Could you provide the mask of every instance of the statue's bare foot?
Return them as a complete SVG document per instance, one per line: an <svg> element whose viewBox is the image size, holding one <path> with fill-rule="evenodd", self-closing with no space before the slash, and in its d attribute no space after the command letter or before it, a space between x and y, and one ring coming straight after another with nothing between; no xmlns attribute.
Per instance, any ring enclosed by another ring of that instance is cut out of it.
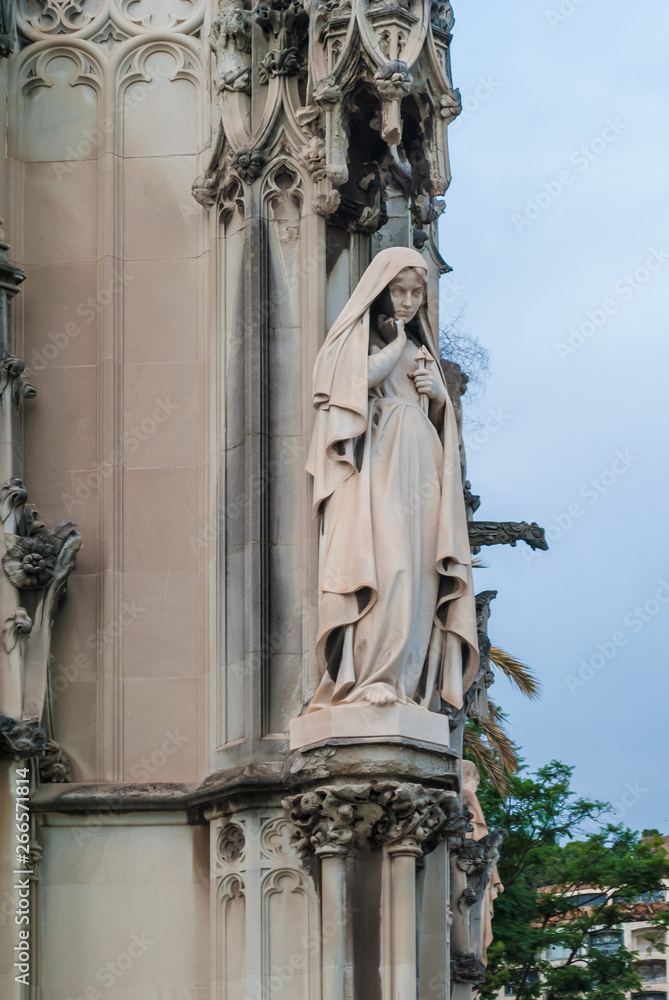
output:
<svg viewBox="0 0 669 1000"><path fill-rule="evenodd" d="M390 705L395 703L397 699L395 694L390 689L384 688L379 688L375 690L371 690L365 695L365 699L369 704L381 706Z"/></svg>

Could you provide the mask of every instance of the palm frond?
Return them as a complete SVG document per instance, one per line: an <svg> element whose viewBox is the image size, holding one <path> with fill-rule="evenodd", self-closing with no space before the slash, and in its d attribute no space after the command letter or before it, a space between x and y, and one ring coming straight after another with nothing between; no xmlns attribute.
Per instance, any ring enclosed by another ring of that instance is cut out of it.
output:
<svg viewBox="0 0 669 1000"><path fill-rule="evenodd" d="M508 679L524 694L531 699L539 699L541 691L541 685L531 669L515 658L498 647L493 645L490 650L490 659L494 666L501 670Z"/></svg>
<svg viewBox="0 0 669 1000"><path fill-rule="evenodd" d="M487 564L483 563L479 558L474 556L471 561L472 568L481 568L483 569L488 568Z"/></svg>
<svg viewBox="0 0 669 1000"><path fill-rule="evenodd" d="M482 776L487 777L502 797L506 795L507 787L506 773L500 760L482 738L480 733L473 727L467 726L464 731L463 750L465 756L475 764Z"/></svg>
<svg viewBox="0 0 669 1000"><path fill-rule="evenodd" d="M485 736L491 748L499 759L505 771L512 774L517 770L519 765L518 752L516 745L504 728L505 717L500 708L488 698L488 718L479 723L479 727Z"/></svg>

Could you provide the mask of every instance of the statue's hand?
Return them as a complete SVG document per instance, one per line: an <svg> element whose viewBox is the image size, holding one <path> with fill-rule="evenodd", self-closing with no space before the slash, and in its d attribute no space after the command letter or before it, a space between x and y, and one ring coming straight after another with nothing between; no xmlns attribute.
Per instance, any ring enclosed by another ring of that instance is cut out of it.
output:
<svg viewBox="0 0 669 1000"><path fill-rule="evenodd" d="M412 378L417 391L421 394L427 395L430 399L443 405L445 402L445 391L441 383L434 372L428 369L421 368L409 374L408 377Z"/></svg>
<svg viewBox="0 0 669 1000"><path fill-rule="evenodd" d="M406 334L403 322L384 315L378 315L377 325L379 333L382 338L388 345L397 340L401 343L406 342Z"/></svg>

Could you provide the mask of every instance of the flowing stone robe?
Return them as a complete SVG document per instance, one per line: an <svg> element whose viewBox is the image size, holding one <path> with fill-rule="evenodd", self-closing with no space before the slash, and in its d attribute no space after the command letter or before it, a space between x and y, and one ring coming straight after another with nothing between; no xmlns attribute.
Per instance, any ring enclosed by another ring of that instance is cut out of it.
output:
<svg viewBox="0 0 669 1000"><path fill-rule="evenodd" d="M460 472L459 444L456 420L438 362L438 345L430 329L425 301L417 315L421 338L444 389L445 405L438 429L425 412L409 372L416 371L418 347L409 338L395 367L379 385L369 389L370 307L397 274L407 267L427 269L421 254L410 248L389 248L376 255L321 347L314 370L314 403L317 413L307 466L313 478L313 504L321 518L319 564L319 627L316 652L323 678L309 710L364 700L369 693L390 692L399 703L439 707L440 699L457 708L478 670L478 653L470 552Z"/></svg>

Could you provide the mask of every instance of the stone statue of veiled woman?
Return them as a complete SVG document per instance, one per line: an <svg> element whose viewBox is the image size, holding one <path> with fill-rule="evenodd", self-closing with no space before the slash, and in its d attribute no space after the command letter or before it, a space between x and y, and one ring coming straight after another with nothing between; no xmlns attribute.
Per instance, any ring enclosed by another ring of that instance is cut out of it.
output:
<svg viewBox="0 0 669 1000"><path fill-rule="evenodd" d="M426 301L427 269L421 254L409 248L391 248L377 254L328 334L315 364L313 394L317 415L306 469L313 475L313 503L320 519L319 582L319 628L316 651L323 678L308 711L344 704L406 704L438 709L445 702L457 708L477 672L478 656L470 551L461 481L456 421L438 360L438 345L429 324Z"/></svg>

